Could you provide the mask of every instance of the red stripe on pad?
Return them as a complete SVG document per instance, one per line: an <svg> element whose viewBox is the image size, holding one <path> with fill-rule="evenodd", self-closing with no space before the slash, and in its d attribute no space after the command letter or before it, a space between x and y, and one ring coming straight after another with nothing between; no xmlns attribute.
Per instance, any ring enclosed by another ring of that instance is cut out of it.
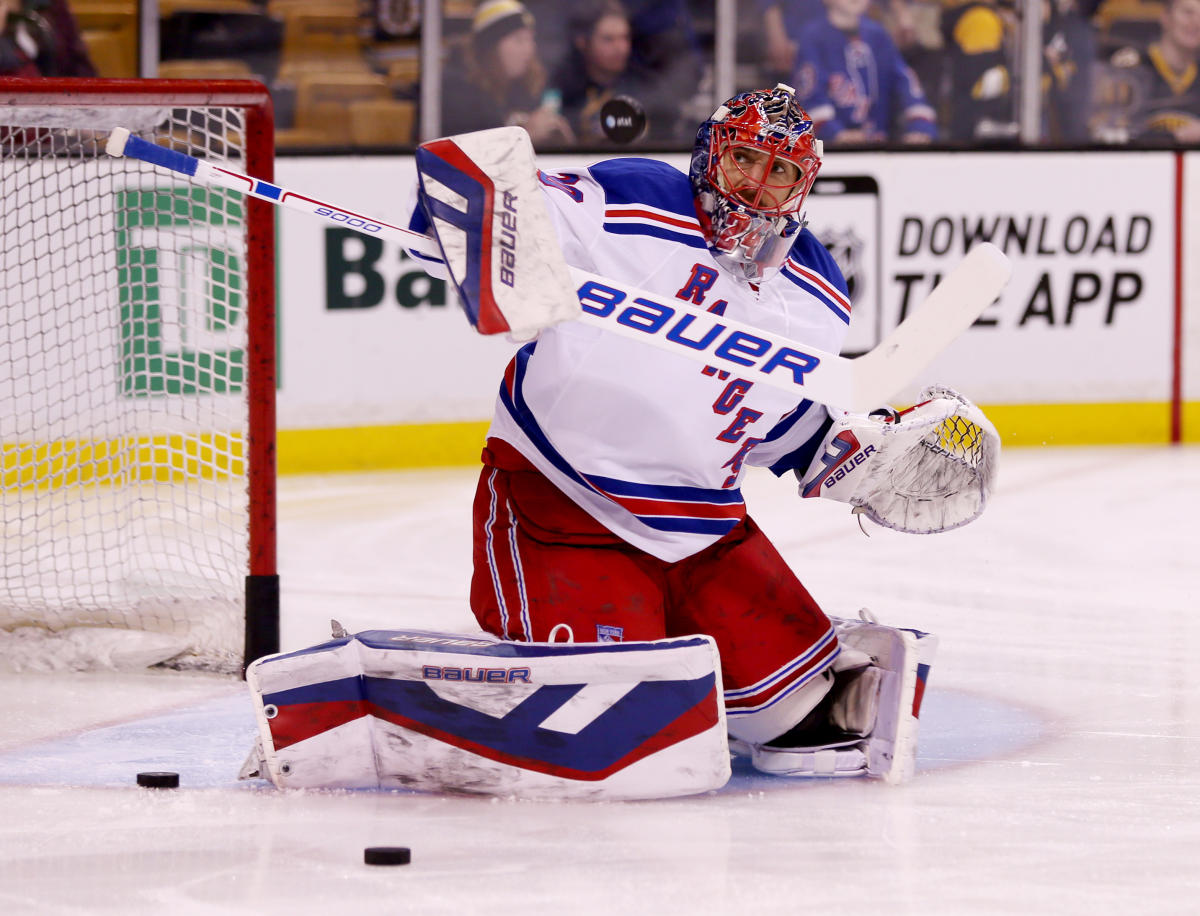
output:
<svg viewBox="0 0 1200 916"><path fill-rule="evenodd" d="M680 218L670 217L643 209L625 208L610 208L605 211L605 218L623 218L627 217L642 218L699 232L700 228L697 221Z"/></svg>
<svg viewBox="0 0 1200 916"><path fill-rule="evenodd" d="M678 717L674 722L616 761L600 770L586 771L556 765L540 760L512 755L470 740L462 736L448 733L378 706L372 706L372 714L393 724L497 762L561 778L582 781L600 781L658 751L702 733L718 723L715 686L702 701Z"/></svg>
<svg viewBox="0 0 1200 916"><path fill-rule="evenodd" d="M278 714L268 721L274 746L277 751L360 718L368 714L367 702L362 700L294 704L278 707Z"/></svg>

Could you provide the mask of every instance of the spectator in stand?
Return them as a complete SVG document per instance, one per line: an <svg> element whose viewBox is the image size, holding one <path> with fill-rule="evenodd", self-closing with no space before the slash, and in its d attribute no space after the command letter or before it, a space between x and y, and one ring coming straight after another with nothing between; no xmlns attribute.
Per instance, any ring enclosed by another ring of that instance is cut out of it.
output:
<svg viewBox="0 0 1200 916"><path fill-rule="evenodd" d="M681 140L690 146L694 138L696 117L682 112L681 107L697 94L704 68L700 45L687 0L623 0L630 22L632 33L631 61L644 75L649 84L647 104L659 112L658 134L662 139ZM711 98L705 93L698 118L711 114ZM663 116L674 115L675 122L668 131Z"/></svg>
<svg viewBox="0 0 1200 916"><path fill-rule="evenodd" d="M1146 142L1160 142L1192 145L1200 144L1200 6L1200 0L1166 0L1161 19L1161 34L1143 53L1131 47L1122 49L1113 54L1112 66L1119 71L1126 71L1133 89L1133 97L1128 120L1131 139Z"/></svg>
<svg viewBox="0 0 1200 916"><path fill-rule="evenodd" d="M800 63L796 56L801 32L811 21L824 19L826 12L823 0L756 0L763 19L764 53L763 69L768 80L789 80ZM940 0L872 0L870 16L883 24L907 60L910 51L924 62L935 56L940 60L941 41L935 23L940 17Z"/></svg>
<svg viewBox="0 0 1200 916"><path fill-rule="evenodd" d="M1099 0L1046 0L1045 11L1043 66L1043 86L1045 90L1045 125L1043 133L1051 142L1084 143L1090 140L1089 123L1092 112L1094 91L1093 66L1097 58L1096 28L1092 20Z"/></svg>
<svg viewBox="0 0 1200 916"><path fill-rule="evenodd" d="M36 63L36 46L31 47L29 42L23 40L26 34L15 14L19 8L19 0L0 0L0 76L36 77L41 75Z"/></svg>
<svg viewBox="0 0 1200 916"><path fill-rule="evenodd" d="M963 3L950 2L941 19L945 47L945 96L942 101L944 132L949 140L971 143L984 142L1015 142L1018 136L1018 80L1012 67L1018 26L1011 5L1001 0L969 0ZM1080 143L1088 142L1093 99L1092 63L1096 60L1095 26L1090 21L1098 0L1046 0L1043 6L1042 138L1053 142Z"/></svg>
<svg viewBox="0 0 1200 916"><path fill-rule="evenodd" d="M565 16L566 55L555 69L554 83L562 92L565 111L588 144L604 144L608 142L599 131L599 110L607 100L617 95L632 95L642 106L648 115L647 138L661 145L677 144L693 135L694 109L710 110L712 101L701 88L703 66L698 42L688 10L681 0L627 0L569 0L561 6L559 16Z"/></svg>
<svg viewBox="0 0 1200 916"><path fill-rule="evenodd" d="M509 125L521 125L528 131L535 145L561 145L573 142L574 137L556 102L545 94L546 82L545 72L537 57L533 17L522 3L512 0L487 0L478 7L473 18L468 46L461 50L458 61L447 66L443 72L443 111L442 134L448 135Z"/></svg>
<svg viewBox="0 0 1200 916"><path fill-rule="evenodd" d="M692 142L695 120L710 113L713 105L709 94L701 89L704 67L701 49L687 0L617 0L612 5L591 0L525 0L536 10L540 36L549 33L553 38L544 44L548 53L560 49L549 68L555 75L553 82L577 93L590 81L595 95L600 83L577 76L585 63L581 45L588 45L595 21L609 16L606 29L628 31L629 49L623 69L621 90L610 94L634 94L650 115L649 136L661 143ZM608 46L615 55L618 49L615 43ZM625 20L623 27L615 24L617 18ZM594 141L607 142L602 136Z"/></svg>
<svg viewBox="0 0 1200 916"><path fill-rule="evenodd" d="M1010 38L1015 26L1011 13L1001 9L998 0L968 0L964 3L953 3L943 12L942 27L946 51L946 71L944 132L949 140L964 142L983 140L1015 140L1017 136L1016 95L1009 57Z"/></svg>
<svg viewBox="0 0 1200 916"><path fill-rule="evenodd" d="M764 57L764 68L769 79L785 81L795 72L797 65L797 48L800 35L806 25L825 16L825 8L822 0L757 0L763 19Z"/></svg>
<svg viewBox="0 0 1200 916"><path fill-rule="evenodd" d="M0 0L0 76L95 77L96 73L73 16L64 0Z"/></svg>
<svg viewBox="0 0 1200 916"><path fill-rule="evenodd" d="M632 63L632 28L624 6L617 0L585 0L572 6L568 22L569 52L554 77L553 85L561 97L562 110L580 143L590 145L607 143L600 125L600 110L604 103L615 96L626 95L636 98L646 107L651 131L656 127L657 114L647 102L648 74Z"/></svg>
<svg viewBox="0 0 1200 916"><path fill-rule="evenodd" d="M884 27L865 15L869 0L826 0L827 16L808 23L801 32L799 46L800 66L796 73L798 98L816 124L817 136L832 143L860 145L890 143L927 144L937 136L936 116L918 80Z"/></svg>

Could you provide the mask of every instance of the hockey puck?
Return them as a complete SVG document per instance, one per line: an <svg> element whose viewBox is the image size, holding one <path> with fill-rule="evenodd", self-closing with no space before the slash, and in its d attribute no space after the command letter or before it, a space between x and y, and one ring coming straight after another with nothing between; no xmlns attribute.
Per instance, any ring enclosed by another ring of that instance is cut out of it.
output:
<svg viewBox="0 0 1200 916"><path fill-rule="evenodd" d="M364 863L371 865L400 865L409 864L411 860L411 853L409 847L399 847L385 846L383 847L367 847L364 851Z"/></svg>
<svg viewBox="0 0 1200 916"><path fill-rule="evenodd" d="M607 138L616 143L623 144L630 143L639 138L645 130L647 119L646 114L640 103L634 98L622 95L613 97L604 103L600 110L600 118L601 128Z"/></svg>
<svg viewBox="0 0 1200 916"><path fill-rule="evenodd" d="M179 785L179 774L174 772L142 772L137 774L136 780L138 786L153 788L177 788Z"/></svg>

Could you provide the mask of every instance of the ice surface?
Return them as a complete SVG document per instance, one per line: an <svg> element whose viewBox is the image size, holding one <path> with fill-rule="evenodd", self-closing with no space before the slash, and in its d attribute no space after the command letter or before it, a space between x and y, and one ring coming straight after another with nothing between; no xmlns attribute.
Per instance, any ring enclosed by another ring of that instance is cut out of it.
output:
<svg viewBox="0 0 1200 916"><path fill-rule="evenodd" d="M1200 639L1200 450L1193 448L1042 449L1007 451L995 502L979 522L948 534L918 538L875 528L864 538L844 506L792 497L790 483L755 474L746 488L751 511L828 611L845 617L868 605L883 621L929 629L942 638L925 703L917 778L901 788L863 780L791 781L756 775L739 764L725 789L704 797L640 803L536 803L374 792L277 792L264 782L238 783L235 775L254 735L250 708L240 681L172 672L0 675L0 913L288 913L758 914L837 912L948 914L1195 913L1200 901L1200 668L1192 657ZM352 631L384 626L468 631L469 511L475 475L467 470L281 479L281 544L286 649L323 640L334 617ZM387 868L361 864L368 845L409 845L413 864ZM140 770L178 770L179 790L139 790L133 780Z"/></svg>

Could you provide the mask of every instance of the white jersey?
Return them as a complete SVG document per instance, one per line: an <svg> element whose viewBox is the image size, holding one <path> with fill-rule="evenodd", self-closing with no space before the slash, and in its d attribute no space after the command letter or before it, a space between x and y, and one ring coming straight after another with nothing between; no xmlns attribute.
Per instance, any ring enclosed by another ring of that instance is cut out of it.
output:
<svg viewBox="0 0 1200 916"><path fill-rule="evenodd" d="M542 331L536 340L521 349L505 373L489 435L508 442L601 524L628 542L663 560L675 562L712 544L734 528L746 511L739 486L746 464L770 467L777 473L808 464L829 420L826 408L781 391L582 323L567 322ZM845 281L831 256L809 231L802 230L779 274L754 287L719 267L705 243L687 175L654 159L626 158L602 161L587 168L540 175L545 198L568 264L666 297L678 299L829 352L838 352L848 329L850 310Z"/></svg>

